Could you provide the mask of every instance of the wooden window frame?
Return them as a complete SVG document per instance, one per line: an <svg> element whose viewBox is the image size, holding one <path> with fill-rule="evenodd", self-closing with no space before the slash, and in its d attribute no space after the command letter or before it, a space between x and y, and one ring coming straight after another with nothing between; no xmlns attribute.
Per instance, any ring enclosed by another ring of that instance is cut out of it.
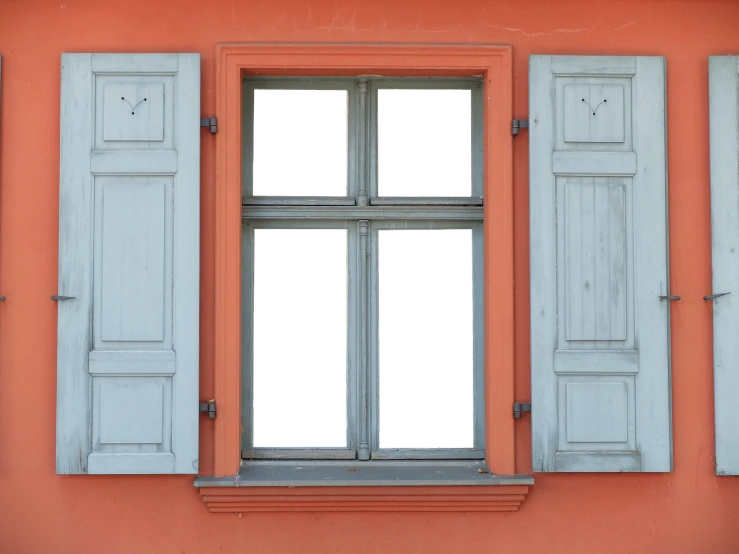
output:
<svg viewBox="0 0 739 554"><path fill-rule="evenodd" d="M282 460L286 459L343 460L479 460L485 457L483 298L483 232L482 103L483 87L480 78L404 77L245 77L243 85L243 115L242 215L244 223L242 239L242 430L242 458L246 460ZM474 443L465 448L381 448L379 443L378 290L378 232L387 229L415 229L422 230L469 229L473 250L473 381L472 386ZM346 446L338 448L266 448L253 446L254 420L253 373L253 287L254 233L256 229L312 229L344 229L347 234L348 273L347 360L346 389ZM344 196L253 196L253 166L254 92L258 90L343 90L347 92L348 114L347 188ZM464 197L380 197L378 189L378 99L380 90L441 90L469 90L471 124L469 158L470 168L469 195ZM364 206L365 216L352 218L356 206ZM359 300L366 298L366 312L363 316ZM358 254L363 244L368 249L366 256ZM366 412L358 408L362 405L368 406ZM354 339L365 335L366 341Z"/></svg>
<svg viewBox="0 0 739 554"><path fill-rule="evenodd" d="M380 373L379 360L379 307L382 301L376 292L371 297L372 330L370 334L372 338L370 348L374 349L370 358L375 362L370 365L370 409L372 416L370 420L370 460L391 460L406 459L410 465L419 460L466 460L485 459L485 413L484 404L485 392L483 371L484 367L484 326L482 312L477 305L473 305L473 405L474 412L473 427L473 446L469 448L386 448L380 447L379 412L380 399L379 388ZM484 260L483 233L483 220L471 221L456 220L446 221L416 222L409 220L395 220L393 221L376 221L370 227L370 287L372 291L377 291L379 283L379 250L380 246L379 233L384 230L401 229L415 230L444 229L470 230L473 272L472 293L473 304L483 304L484 293L482 289Z"/></svg>
<svg viewBox="0 0 739 554"><path fill-rule="evenodd" d="M195 483L211 511L249 511L310 510L322 502L329 502L331 510L356 509L455 511L472 509L471 502L484 511L517 511L533 481L529 476L518 480L501 478L515 475L514 420L511 413L514 396L514 287L512 137L512 52L510 46L478 45L254 44L221 44L216 47L216 113L220 121L216 142L215 265L215 397L218 403L214 442L214 477L200 477ZM485 447L487 464L495 478L486 483L506 486L486 487L448 486L389 487L377 486L346 487L337 498L336 487L307 487L301 490L281 486L240 488L236 482L231 485L208 480L237 477L241 462L241 274L242 80L245 75L281 75L354 76L364 74L396 76L481 76L484 84L484 239ZM371 507L352 496L372 494L377 501ZM410 505L403 497L413 495Z"/></svg>

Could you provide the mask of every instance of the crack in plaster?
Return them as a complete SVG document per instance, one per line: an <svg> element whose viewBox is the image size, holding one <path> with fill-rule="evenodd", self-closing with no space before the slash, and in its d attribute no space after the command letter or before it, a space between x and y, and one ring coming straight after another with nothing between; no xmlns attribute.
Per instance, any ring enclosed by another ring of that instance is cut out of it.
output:
<svg viewBox="0 0 739 554"><path fill-rule="evenodd" d="M484 25L491 28L498 29L510 32L519 33L525 36L529 37L552 36L558 34L575 34L584 32L591 33L600 25L600 22L588 28L577 28L573 29L567 28L558 28L547 31L535 32L529 31L519 28L499 26L486 23Z"/></svg>
<svg viewBox="0 0 739 554"><path fill-rule="evenodd" d="M614 28L613 31L618 31L622 29L626 28L634 24L637 21L633 20L635 21L630 21L619 26Z"/></svg>

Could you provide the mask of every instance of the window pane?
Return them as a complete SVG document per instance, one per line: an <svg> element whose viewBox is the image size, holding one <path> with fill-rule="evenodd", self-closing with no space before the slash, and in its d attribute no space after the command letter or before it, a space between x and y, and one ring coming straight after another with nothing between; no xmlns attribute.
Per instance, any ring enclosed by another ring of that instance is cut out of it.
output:
<svg viewBox="0 0 739 554"><path fill-rule="evenodd" d="M255 233L254 274L254 312L253 391L254 403L253 442L255 447L347 447L346 395L347 279L347 235L344 229L283 230L257 229Z"/></svg>
<svg viewBox="0 0 739 554"><path fill-rule="evenodd" d="M378 95L378 196L471 196L471 90L431 90L423 89L399 90L379 89Z"/></svg>
<svg viewBox="0 0 739 554"><path fill-rule="evenodd" d="M254 96L253 194L273 196L347 196L348 116L348 95L346 90L286 90L256 89Z"/></svg>
<svg viewBox="0 0 739 554"><path fill-rule="evenodd" d="M381 448L470 448L474 446L473 387L473 325L472 230L458 230L423 230L379 231L379 444Z"/></svg>

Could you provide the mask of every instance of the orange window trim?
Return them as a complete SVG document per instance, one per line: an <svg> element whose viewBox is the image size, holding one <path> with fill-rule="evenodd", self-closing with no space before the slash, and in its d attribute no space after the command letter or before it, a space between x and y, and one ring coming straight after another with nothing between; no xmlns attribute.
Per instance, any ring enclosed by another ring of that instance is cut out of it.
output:
<svg viewBox="0 0 739 554"><path fill-rule="evenodd" d="M241 426L241 176L242 169L241 118L242 102L242 75L357 75L361 74L459 76L483 75L484 83L484 204L485 276L484 299L486 461L494 474L514 475L514 421L511 413L514 396L514 285L512 143L512 52L510 46L480 45L255 44L221 44L216 47L216 110L220 129L216 137L215 278L215 394L218 404L218 417L215 421L215 445L214 475L219 476L236 475L240 466Z"/></svg>

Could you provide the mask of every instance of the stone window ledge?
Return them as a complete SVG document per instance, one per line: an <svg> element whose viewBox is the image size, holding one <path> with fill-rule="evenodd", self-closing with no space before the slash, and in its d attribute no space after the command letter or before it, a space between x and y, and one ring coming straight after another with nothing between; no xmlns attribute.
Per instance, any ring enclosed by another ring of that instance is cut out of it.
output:
<svg viewBox="0 0 739 554"><path fill-rule="evenodd" d="M220 477L198 476L194 483L211 513L239 512L505 512L518 511L534 481L531 475L504 476L491 474L483 461L335 461L245 461L236 476Z"/></svg>

